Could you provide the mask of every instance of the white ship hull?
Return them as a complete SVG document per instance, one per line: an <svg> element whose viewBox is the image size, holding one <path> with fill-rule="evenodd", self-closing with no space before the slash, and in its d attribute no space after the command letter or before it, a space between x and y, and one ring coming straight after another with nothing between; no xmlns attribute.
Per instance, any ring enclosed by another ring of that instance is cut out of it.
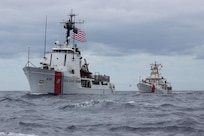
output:
<svg viewBox="0 0 204 136"><path fill-rule="evenodd" d="M171 93L172 91L173 90L168 90L164 89L160 86L159 85L155 85L153 89L153 86L151 84L147 83L145 83L141 82L137 84L138 88L140 93Z"/></svg>
<svg viewBox="0 0 204 136"><path fill-rule="evenodd" d="M104 85L100 84L101 85L96 85L92 84L92 79L83 78L79 78L72 76L66 76L66 73L62 72L59 72L52 70L38 68L26 66L26 67L23 68L23 70L28 80L30 87L30 89L31 93L36 94L113 94L115 90L114 85L113 85L110 83L108 83ZM83 81L88 80L86 81L90 80L90 85L88 86L82 87L82 79Z"/></svg>

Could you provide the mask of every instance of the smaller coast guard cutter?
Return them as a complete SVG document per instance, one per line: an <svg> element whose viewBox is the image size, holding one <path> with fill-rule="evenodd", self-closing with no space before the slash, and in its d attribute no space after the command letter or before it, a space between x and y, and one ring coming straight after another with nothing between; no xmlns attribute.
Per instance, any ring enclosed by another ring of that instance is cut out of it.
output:
<svg viewBox="0 0 204 136"><path fill-rule="evenodd" d="M138 84L137 84L139 91L139 92L144 93L170 93L172 92L172 88L170 84L171 83L168 83L166 79L160 75L159 70L161 69L162 65L160 64L156 64L156 61L155 64L151 64L151 70L150 68L151 72L150 75L145 79L140 80Z"/></svg>
<svg viewBox="0 0 204 136"><path fill-rule="evenodd" d="M75 14L72 13L68 16L70 17L68 21L64 22L64 27L66 30L66 43L61 43L58 41L55 42L55 46L51 52L46 52L43 59L41 63L41 67L30 66L29 58L26 65L23 70L28 80L30 88L31 93L36 94L110 94L114 93L115 89L114 84L110 83L110 77L106 75L100 75L99 73L93 74L89 71L88 66L86 59L82 59L81 53L79 49L75 43L75 39L76 40L83 42L85 41L85 33L76 27L75 26L75 22L74 20ZM70 43L72 39L73 44Z"/></svg>

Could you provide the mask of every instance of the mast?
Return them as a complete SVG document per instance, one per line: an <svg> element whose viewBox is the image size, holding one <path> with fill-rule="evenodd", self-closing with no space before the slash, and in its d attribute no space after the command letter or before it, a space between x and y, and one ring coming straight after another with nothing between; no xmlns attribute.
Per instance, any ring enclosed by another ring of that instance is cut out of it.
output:
<svg viewBox="0 0 204 136"><path fill-rule="evenodd" d="M67 30L66 35L66 44L68 45L70 42L70 33L72 29L73 31L75 23L73 20L73 17L76 16L76 15L72 13L72 9L71 12L69 16L70 16L69 20L65 22L64 28Z"/></svg>
<svg viewBox="0 0 204 136"><path fill-rule="evenodd" d="M45 58L46 48L46 40L47 28L47 16L46 16L45 29L45 33L44 46L44 56Z"/></svg>
<svg viewBox="0 0 204 136"><path fill-rule="evenodd" d="M69 15L69 20L65 22L63 23L65 23L64 28L67 30L66 35L66 44L69 45L70 41L70 36L71 30L75 31L75 23L80 23L80 24L85 22L83 21L75 22L74 18L76 15L76 13L75 15L71 9L71 13Z"/></svg>
<svg viewBox="0 0 204 136"><path fill-rule="evenodd" d="M159 66L163 67L162 66L161 64L157 64L155 61L155 64L151 64L151 71L150 75L152 76L155 75L156 77L160 77L159 68Z"/></svg>
<svg viewBox="0 0 204 136"><path fill-rule="evenodd" d="M30 58L30 47L28 47L28 60L27 65L29 68Z"/></svg>

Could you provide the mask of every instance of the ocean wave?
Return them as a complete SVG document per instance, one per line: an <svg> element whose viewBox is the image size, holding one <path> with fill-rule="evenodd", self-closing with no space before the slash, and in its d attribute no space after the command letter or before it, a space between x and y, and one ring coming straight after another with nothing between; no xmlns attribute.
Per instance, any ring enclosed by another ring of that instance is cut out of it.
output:
<svg viewBox="0 0 204 136"><path fill-rule="evenodd" d="M72 103L66 104L62 106L59 107L59 109L66 110L64 109L75 108L84 108L93 106L99 103L100 103L100 101L92 100L90 101L85 101L77 103Z"/></svg>
<svg viewBox="0 0 204 136"><path fill-rule="evenodd" d="M0 132L0 136L37 136L39 135L31 134L25 134L21 133L7 132Z"/></svg>
<svg viewBox="0 0 204 136"><path fill-rule="evenodd" d="M126 110L130 109L134 109L136 104L135 101L117 101L109 100L105 100L100 103L100 107L99 108L106 110L106 109L113 110L117 110L126 109Z"/></svg>
<svg viewBox="0 0 204 136"><path fill-rule="evenodd" d="M172 125L168 126L162 125L164 126L157 126L155 123L155 126L137 126L139 127L135 126L118 126L109 128L109 131L118 132L124 132L129 133L127 132L138 133L144 133L142 134L149 132L147 133L152 132L159 132L163 134L166 133L176 133L176 134L180 133L188 135L188 134L192 134L197 135L204 134L204 130L191 127L187 126Z"/></svg>
<svg viewBox="0 0 204 136"><path fill-rule="evenodd" d="M159 108L161 108L163 110L172 110L170 111L175 110L183 110L183 107L181 106L175 104L177 103L173 104L169 103L164 103L160 105L159 104Z"/></svg>
<svg viewBox="0 0 204 136"><path fill-rule="evenodd" d="M92 100L88 101L84 101L76 103L70 102L67 104L62 105L58 108L62 110L77 108L90 108L92 107L98 109L115 109L113 110L118 109L130 109L135 107L135 101L120 102L111 100Z"/></svg>
<svg viewBox="0 0 204 136"><path fill-rule="evenodd" d="M108 127L112 126L112 124L105 124L101 123L97 123L95 124L83 124L85 125L81 124L75 125L71 125L67 127L66 128L67 131L73 131L71 132L76 131L82 130L83 132L83 130L92 131L97 129L106 130L107 130Z"/></svg>
<svg viewBox="0 0 204 136"><path fill-rule="evenodd" d="M204 133L203 126L204 126L204 122L198 118L197 118L194 116L188 116L190 117L185 117L176 121L176 124L177 122L178 126L187 127L187 126L190 127L197 129L199 129L203 130Z"/></svg>
<svg viewBox="0 0 204 136"><path fill-rule="evenodd" d="M17 104L20 105L18 104L23 105L26 106L24 105L30 106L31 105L35 105L35 104L24 100L19 98L6 97L2 99L1 98L0 103L3 102L7 103L8 105L8 103L11 104Z"/></svg>
<svg viewBox="0 0 204 136"><path fill-rule="evenodd" d="M131 101L124 103L120 106L123 108L128 109L135 108L135 102L134 101Z"/></svg>
<svg viewBox="0 0 204 136"><path fill-rule="evenodd" d="M134 132L132 131L137 131L139 128L131 126L119 126L115 127L112 127L108 130L111 131L129 131Z"/></svg>
<svg viewBox="0 0 204 136"><path fill-rule="evenodd" d="M19 124L20 126L27 127L32 127L37 128L35 127L40 128L47 127L49 125L38 124L40 123L34 123L22 121L20 121Z"/></svg>
<svg viewBox="0 0 204 136"><path fill-rule="evenodd" d="M112 100L105 100L101 102L101 107L104 108L112 108L116 103Z"/></svg>
<svg viewBox="0 0 204 136"><path fill-rule="evenodd" d="M0 136L36 136L36 134L42 136L46 135L53 136L59 135L62 136L70 135L75 136L81 135L85 136L96 135L106 135L111 136L115 135L142 136L140 135L156 136L160 135L165 136L182 136L186 135L191 136L204 136L204 101L203 103L204 92L195 93L191 92L174 93L169 95L165 94L137 94L133 93L129 94L103 95L59 95L55 96L49 95L26 95L22 92L18 93L5 92L1 92L0 103L2 115L0 117Z"/></svg>

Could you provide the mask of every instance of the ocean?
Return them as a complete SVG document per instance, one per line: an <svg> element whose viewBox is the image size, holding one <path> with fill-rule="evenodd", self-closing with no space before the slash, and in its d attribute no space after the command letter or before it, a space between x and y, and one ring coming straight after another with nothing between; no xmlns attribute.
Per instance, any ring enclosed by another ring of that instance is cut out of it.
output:
<svg viewBox="0 0 204 136"><path fill-rule="evenodd" d="M180 91L169 94L141 94L135 91L130 92L126 91L122 92L117 92L113 95L32 95L27 92L21 91L0 91L0 136L204 136L204 91Z"/></svg>

